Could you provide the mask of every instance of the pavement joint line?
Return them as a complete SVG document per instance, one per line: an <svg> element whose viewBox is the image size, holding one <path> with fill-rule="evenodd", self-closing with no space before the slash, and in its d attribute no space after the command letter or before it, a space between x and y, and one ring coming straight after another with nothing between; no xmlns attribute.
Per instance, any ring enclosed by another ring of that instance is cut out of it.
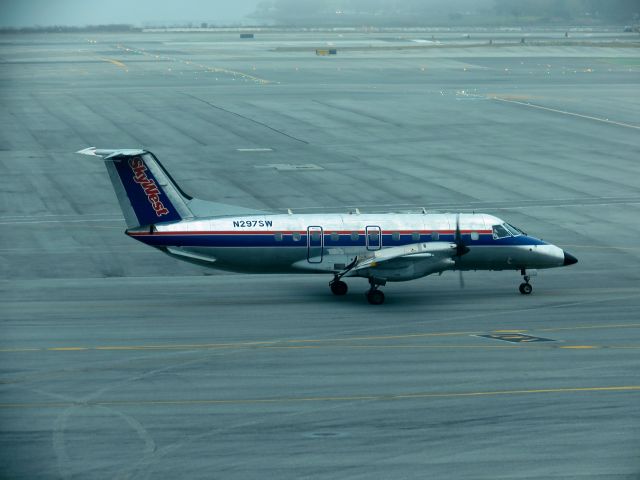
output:
<svg viewBox="0 0 640 480"><path fill-rule="evenodd" d="M613 125L640 130L640 125L627 124L627 123L615 121L603 118L580 114L572 112L542 106L531 103L508 99L496 96L490 96L486 98L507 103L511 103L552 112L596 121Z"/></svg>
<svg viewBox="0 0 640 480"><path fill-rule="evenodd" d="M629 196L564 197L558 198L545 199L545 205L567 202L615 201L623 203L640 201L640 196L635 195ZM497 204L513 203L495 199L491 200L459 203L439 202L430 202L429 204L433 209L472 208L476 210L482 208L492 208ZM387 204L360 204L344 205L340 208L350 209L355 208L405 208L409 207L422 208L425 204L409 203L389 203ZM337 207L333 205L320 206L298 207L294 210L325 210ZM531 199L533 200L518 200L519 204L523 206L539 207L540 200ZM284 210L288 207L276 207Z"/></svg>
<svg viewBox="0 0 640 480"><path fill-rule="evenodd" d="M564 327L542 328L536 330L538 331L545 331L549 332L558 331L574 330L591 329L616 328L636 328L640 327L640 323L634 323L630 324L625 324L603 325L588 325L578 326Z"/></svg>
<svg viewBox="0 0 640 480"><path fill-rule="evenodd" d="M640 247L635 247L615 246L611 246L589 245L583 245L561 244L557 244L557 246L562 247L580 248L601 249L624 250L629 250L631 251L640 250Z"/></svg>
<svg viewBox="0 0 640 480"><path fill-rule="evenodd" d="M625 385L623 386L588 387L549 388L533 389L523 389L488 391L450 392L424 392L397 394L377 394L295 397L242 399L183 399L161 400L98 400L79 402L58 402L10 403L0 403L0 409L39 408L103 407L122 406L184 405L211 405L274 404L320 402L386 401L391 401L417 399L443 398L480 397L539 394L554 394L600 392L640 392L640 385Z"/></svg>
<svg viewBox="0 0 640 480"><path fill-rule="evenodd" d="M120 214L99 214L86 213L82 214L47 214L25 215L12 215L0 216L0 220L15 219L32 219L36 218L57 217L78 217L82 216L93 217L115 217L120 218L123 216Z"/></svg>
<svg viewBox="0 0 640 480"><path fill-rule="evenodd" d="M122 218L106 218L104 219L84 219L52 220L38 220L16 221L6 221L0 222L0 225L19 225L38 224L53 223L57 224L62 223L89 223L112 222L116 222L121 223L123 222Z"/></svg>

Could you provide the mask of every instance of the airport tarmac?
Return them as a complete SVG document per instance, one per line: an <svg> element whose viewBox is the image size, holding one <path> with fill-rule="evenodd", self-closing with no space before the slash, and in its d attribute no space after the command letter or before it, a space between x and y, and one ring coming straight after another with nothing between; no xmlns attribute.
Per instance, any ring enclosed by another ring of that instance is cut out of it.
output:
<svg viewBox="0 0 640 480"><path fill-rule="evenodd" d="M564 44L560 33L537 32L535 45L519 45L517 34L486 45L450 34L432 46L430 33L259 33L254 40L240 41L237 33L183 33L4 35L0 38L0 262L0 478L463 478L468 479L637 478L640 473L640 166L640 53L636 34L576 33ZM492 213L573 253L578 265L538 273L531 297L518 294L518 272L467 272L463 291L454 272L386 287L387 302L378 308L365 303L365 280L350 280L350 293L342 299L331 296L325 276L267 276L220 273L175 261L126 237L118 205L101 161L73 154L84 147L145 147L156 154L182 187L193 196L279 212L428 210ZM315 48L337 47L336 56L315 56Z"/></svg>

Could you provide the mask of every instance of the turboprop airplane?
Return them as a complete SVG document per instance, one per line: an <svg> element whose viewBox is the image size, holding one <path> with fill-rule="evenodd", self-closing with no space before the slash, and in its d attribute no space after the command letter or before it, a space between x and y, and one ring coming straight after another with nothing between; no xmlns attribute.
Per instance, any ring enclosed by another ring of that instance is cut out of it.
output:
<svg viewBox="0 0 640 480"><path fill-rule="evenodd" d="M279 214L195 199L185 193L153 154L145 150L119 149L98 149L91 147L76 153L102 157L104 161L127 224L127 235L178 259L213 268L238 272L265 273L326 273L331 275L330 288L334 295L346 295L348 287L343 278L360 277L368 279L370 287L366 294L369 303L377 305L384 303L384 294L379 288L389 282L406 281L449 270L517 270L524 277L518 291L525 296L533 291L529 280L535 270L576 264L577 259L560 248L536 238L494 216L486 214L448 213L360 214L357 210L349 214L292 214Z"/></svg>

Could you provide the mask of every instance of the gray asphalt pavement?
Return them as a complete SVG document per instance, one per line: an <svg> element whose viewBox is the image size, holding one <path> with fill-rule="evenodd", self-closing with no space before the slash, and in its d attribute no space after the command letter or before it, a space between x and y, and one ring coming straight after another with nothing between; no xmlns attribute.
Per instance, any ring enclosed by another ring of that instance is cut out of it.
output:
<svg viewBox="0 0 640 480"><path fill-rule="evenodd" d="M549 32L536 33L537 45L516 45L504 36L491 46L447 37L439 48L426 35L290 33L258 34L254 40L240 41L237 34L189 33L3 35L0 46L0 478L287 478L636 479L640 473L640 192L638 159L640 131L640 49L627 37L585 42L544 41ZM534 295L521 297L517 272L468 272L464 291L453 273L385 287L387 302L378 308L365 303L365 281L351 280L347 297L332 297L326 276L267 276L220 273L181 263L123 236L125 226L102 162L73 153L88 146L146 148L154 152L186 191L197 197L280 212L344 211L356 207L365 212L419 209L490 212L573 253L580 262L568 268L542 272L533 279ZM337 47L337 56L316 57L315 48ZM315 164L315 169L278 169L276 164Z"/></svg>

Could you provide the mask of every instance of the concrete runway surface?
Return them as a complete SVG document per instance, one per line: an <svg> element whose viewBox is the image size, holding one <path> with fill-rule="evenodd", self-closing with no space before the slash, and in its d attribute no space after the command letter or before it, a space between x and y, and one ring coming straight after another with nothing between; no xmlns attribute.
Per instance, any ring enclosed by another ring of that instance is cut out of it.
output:
<svg viewBox="0 0 640 480"><path fill-rule="evenodd" d="M226 479L291 478L636 479L640 473L640 166L640 50L632 34L573 34L568 41L549 31L534 34L535 42L518 46L519 37L489 32L467 40L450 32L435 47L425 33L263 33L243 42L236 33L187 33L4 35L0 40L0 262L0 478L222 478ZM325 276L265 276L218 273L175 261L126 237L120 211L101 161L73 154L84 147L146 147L155 153L185 190L197 197L280 212L344 211L357 207L364 212L419 210L490 212L573 253L580 261L573 267L542 272L533 279L534 295L520 296L518 272L469 272L462 291L455 272L385 287L387 302L378 308L365 303L365 281L350 280L350 293L342 299L331 296ZM316 57L315 48L337 47L337 56Z"/></svg>

